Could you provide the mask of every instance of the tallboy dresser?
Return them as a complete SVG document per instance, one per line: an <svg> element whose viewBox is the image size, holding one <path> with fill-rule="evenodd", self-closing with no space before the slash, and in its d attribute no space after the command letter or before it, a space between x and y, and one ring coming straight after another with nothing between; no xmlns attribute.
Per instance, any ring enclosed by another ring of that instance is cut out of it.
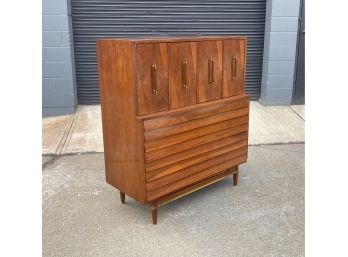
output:
<svg viewBox="0 0 348 257"><path fill-rule="evenodd" d="M120 191L121 202L125 203L125 194L142 203L151 205L153 225L157 223L157 207L217 181L229 175L233 175L233 184L237 185L238 173L238 165L247 161L249 109L249 97L244 92L246 61L246 37L216 36L210 37L160 38L132 39L97 39L98 63L102 116L106 175L106 181Z"/></svg>

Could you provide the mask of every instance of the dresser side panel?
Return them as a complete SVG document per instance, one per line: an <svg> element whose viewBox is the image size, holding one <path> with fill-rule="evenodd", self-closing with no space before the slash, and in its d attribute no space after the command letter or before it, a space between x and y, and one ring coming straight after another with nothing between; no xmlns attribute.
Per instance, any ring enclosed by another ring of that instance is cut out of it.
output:
<svg viewBox="0 0 348 257"><path fill-rule="evenodd" d="M138 201L142 203L146 203L145 178L144 155L144 134L143 123L136 120L136 103L134 59L134 42L126 41L104 40L97 40L98 66L103 129L106 182Z"/></svg>

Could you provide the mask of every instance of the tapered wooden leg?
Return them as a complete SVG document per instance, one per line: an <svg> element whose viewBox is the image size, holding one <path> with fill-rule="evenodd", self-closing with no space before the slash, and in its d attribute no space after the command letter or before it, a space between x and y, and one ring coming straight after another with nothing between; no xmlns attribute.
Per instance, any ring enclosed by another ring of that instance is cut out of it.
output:
<svg viewBox="0 0 348 257"><path fill-rule="evenodd" d="M124 204L125 202L125 193L124 193L120 191L120 195L121 203Z"/></svg>
<svg viewBox="0 0 348 257"><path fill-rule="evenodd" d="M154 225L157 224L157 204L153 204L151 207L152 221Z"/></svg>
<svg viewBox="0 0 348 257"><path fill-rule="evenodd" d="M233 174L233 185L236 186L237 186L238 180L238 170L234 173Z"/></svg>

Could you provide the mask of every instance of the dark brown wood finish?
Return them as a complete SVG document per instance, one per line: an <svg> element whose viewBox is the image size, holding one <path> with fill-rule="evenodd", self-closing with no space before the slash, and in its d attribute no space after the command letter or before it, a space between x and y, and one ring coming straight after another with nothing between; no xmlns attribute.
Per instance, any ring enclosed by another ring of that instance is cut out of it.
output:
<svg viewBox="0 0 348 257"><path fill-rule="evenodd" d="M137 121L146 121L151 119L156 118L164 117L168 115L173 115L177 114L182 115L180 114L186 113L197 110L214 106L219 104L226 104L232 102L238 101L242 99L249 99L249 97L247 94L244 94L228 98L224 98L207 102L202 103L198 103L194 105L190 106L183 107L175 109L163 111L155 113L143 115L136 116Z"/></svg>
<svg viewBox="0 0 348 257"><path fill-rule="evenodd" d="M191 120L195 120L196 119L205 117L210 116L217 113L229 111L242 108L244 107L248 107L249 103L249 100L247 96L237 99L232 99L235 101L221 102L207 106L202 106L201 108L197 109L190 110L189 112L179 111L181 112L174 112L168 113L163 116L159 117L154 117L149 120L144 120L144 128L146 131L171 125L173 125Z"/></svg>
<svg viewBox="0 0 348 257"><path fill-rule="evenodd" d="M150 204L153 224L157 224L157 209L158 205L178 198L200 188L215 182L233 173L233 183L237 185L238 173L238 166L247 160L249 113L249 98L244 92L245 60L246 39L242 37L207 37L132 39L102 39L97 41L99 78L102 114L106 179L108 183L120 190L121 203L125 203L125 194L140 202ZM236 62L226 63L232 56L236 56ZM235 74L232 69L237 64ZM234 80L231 75L236 75ZM210 60L214 60L214 65Z"/></svg>
<svg viewBox="0 0 348 257"><path fill-rule="evenodd" d="M226 112L216 114L208 117L204 117L199 119L190 120L186 122L175 125L169 127L165 127L154 130L148 131L145 132L145 142L152 140L160 138L165 136L167 137L171 135L176 134L201 127L202 127L228 120L245 115L247 115L249 110L248 107L244 107L244 108L233 110Z"/></svg>
<svg viewBox="0 0 348 257"><path fill-rule="evenodd" d="M155 226L157 223L157 204L156 202L152 204L151 209L152 221Z"/></svg>
<svg viewBox="0 0 348 257"><path fill-rule="evenodd" d="M184 178L162 187L155 190L149 191L147 193L147 200L152 201L167 194L174 192L179 189L189 186L216 174L218 174L229 168L240 164L246 161L246 157L247 156L243 155L236 158L233 158L227 161L205 169L202 171L192 175Z"/></svg>
<svg viewBox="0 0 348 257"><path fill-rule="evenodd" d="M124 41L103 40L97 41L98 63L103 129L104 149L106 176L106 181L113 186L138 201L144 203L146 202L144 153L143 148L144 143L143 124L135 119L136 109L136 94L134 84L135 84L133 55L134 45L132 42Z"/></svg>
<svg viewBox="0 0 348 257"><path fill-rule="evenodd" d="M138 113L139 115L157 112L159 111L168 110L169 106L168 91L168 48L167 43L155 43L151 44L136 44L136 53L135 57L136 63L136 75L138 103ZM152 76L152 66L155 65L155 74ZM156 93L152 91L156 89Z"/></svg>
<svg viewBox="0 0 348 257"><path fill-rule="evenodd" d="M246 154L246 147L244 143L237 145L227 146L222 149L214 151L206 155L200 155L181 162L175 163L166 167L150 172L146 175L147 185L147 189L150 191L165 185L170 184L179 179L192 175L201 171L208 167L215 166L215 165L240 156Z"/></svg>
<svg viewBox="0 0 348 257"><path fill-rule="evenodd" d="M223 40L223 97L228 97L243 94L244 90L244 79L246 60L246 40L240 39L232 39L228 40Z"/></svg>
<svg viewBox="0 0 348 257"><path fill-rule="evenodd" d="M175 157L179 154L183 154L186 155L188 150L194 151L198 149L195 147L209 147L209 144L218 143L225 140L230 143L234 143L247 138L247 133L245 130L245 126L238 126L233 128L230 128L206 135L189 140L153 151L145 153L145 159L148 163L164 158L171 156L171 158L181 158L179 157ZM203 151L199 149L198 151ZM161 161L165 161L165 159Z"/></svg>
<svg viewBox="0 0 348 257"><path fill-rule="evenodd" d="M233 174L233 182L234 186L237 186L238 182L238 171L234 173Z"/></svg>
<svg viewBox="0 0 348 257"><path fill-rule="evenodd" d="M146 177L147 182L146 186L148 190L152 190L158 187L163 186L181 178L194 174L207 168L234 158L246 154L246 146L243 142L243 144L231 145L226 146L221 149L212 151L208 154L203 154L168 166L148 173Z"/></svg>
<svg viewBox="0 0 348 257"><path fill-rule="evenodd" d="M123 204L125 203L125 193L121 192L120 193L120 197L122 205Z"/></svg>
<svg viewBox="0 0 348 257"><path fill-rule="evenodd" d="M213 107L214 112L209 112L209 109L204 113L197 110L186 113L168 115L164 117L153 118L157 123L150 119L145 121L148 130L144 131L145 139L146 179L147 196L150 202L155 198L167 193L167 190L179 190L197 179L203 174L212 175L224 169L241 164L246 161L247 153L247 137L249 105L245 97L238 100L238 101L222 104ZM233 161L232 166L229 161Z"/></svg>
<svg viewBox="0 0 348 257"><path fill-rule="evenodd" d="M185 141L203 136L208 136L208 134L224 130L223 134L227 135L228 131L224 131L229 129L230 133L234 134L241 133L247 131L248 126L246 121L247 115L243 118L238 119L240 123L235 123L236 121L232 119L213 124L195 129L176 134L170 137L159 138L159 139L147 142L145 142L145 152L149 152L180 143ZM243 114L246 115L247 113Z"/></svg>
<svg viewBox="0 0 348 257"><path fill-rule="evenodd" d="M196 71L197 69L196 64L197 46L196 42L183 42L181 43L173 43L169 44L169 92L170 108L173 109L180 107L196 104Z"/></svg>
<svg viewBox="0 0 348 257"><path fill-rule="evenodd" d="M236 135L227 137L200 145L195 147L190 148L186 150L182 150L178 152L154 161L146 163L146 172L150 172L155 170L169 165L173 163L182 161L189 158L215 150L227 145L233 144L234 143L243 145L247 147L247 136L245 132Z"/></svg>
<svg viewBox="0 0 348 257"><path fill-rule="evenodd" d="M198 42L197 51L197 76L198 98L198 102L204 102L219 99L222 97L222 41L218 40L216 41L202 41ZM211 67L210 67L209 63L211 60L213 63Z"/></svg>
<svg viewBox="0 0 348 257"><path fill-rule="evenodd" d="M128 38L111 38L113 39L106 38L102 38L98 40L112 40L117 42L120 41L127 41L137 43L167 43L188 42L192 42L209 41L213 41L231 39L246 39L246 37L244 36L238 36L233 35L229 36L193 36L195 37L190 36L170 37L150 37Z"/></svg>

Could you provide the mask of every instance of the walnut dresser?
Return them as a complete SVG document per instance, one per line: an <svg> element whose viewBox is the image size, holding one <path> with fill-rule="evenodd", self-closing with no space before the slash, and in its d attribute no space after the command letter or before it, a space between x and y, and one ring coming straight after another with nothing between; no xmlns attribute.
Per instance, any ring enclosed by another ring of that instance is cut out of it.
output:
<svg viewBox="0 0 348 257"><path fill-rule="evenodd" d="M121 202L125 203L125 194L141 203L151 205L152 223L157 224L157 207L224 178L229 175L233 175L233 184L237 184L239 165L247 161L249 109L249 97L244 92L246 61L246 38L233 36L195 37L179 38L103 39L97 40L98 63L102 116L106 175L106 181L120 191Z"/></svg>

